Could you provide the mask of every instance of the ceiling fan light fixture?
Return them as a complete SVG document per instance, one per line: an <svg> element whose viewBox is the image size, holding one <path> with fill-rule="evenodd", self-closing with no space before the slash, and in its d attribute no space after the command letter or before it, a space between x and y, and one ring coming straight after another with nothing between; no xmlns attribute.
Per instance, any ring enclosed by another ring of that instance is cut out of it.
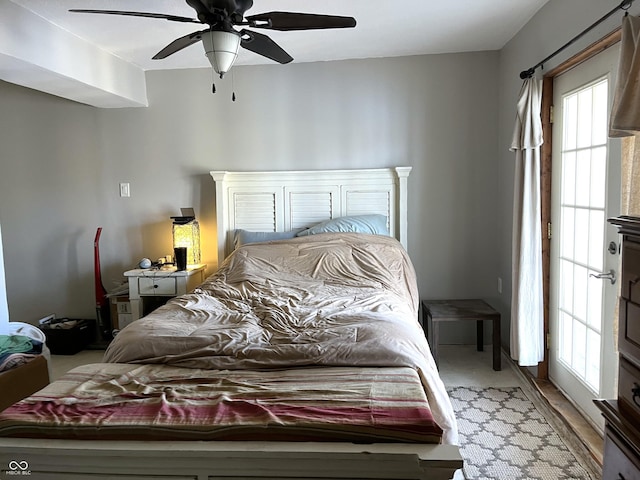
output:
<svg viewBox="0 0 640 480"><path fill-rule="evenodd" d="M241 39L239 34L235 32L225 31L215 31L211 30L202 34L202 43L204 47L205 53L209 61L217 74L222 78L232 67L237 57Z"/></svg>

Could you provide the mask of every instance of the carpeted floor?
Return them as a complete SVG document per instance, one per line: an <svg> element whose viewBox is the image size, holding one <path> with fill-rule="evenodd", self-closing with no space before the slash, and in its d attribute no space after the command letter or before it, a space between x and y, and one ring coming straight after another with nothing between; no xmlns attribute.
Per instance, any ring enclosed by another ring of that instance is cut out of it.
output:
<svg viewBox="0 0 640 480"><path fill-rule="evenodd" d="M486 480L490 479L509 480L594 480L580 462L545 418L519 387L484 388L478 387L450 387L448 391L457 417L460 436L461 452L465 462L464 475L467 480Z"/></svg>

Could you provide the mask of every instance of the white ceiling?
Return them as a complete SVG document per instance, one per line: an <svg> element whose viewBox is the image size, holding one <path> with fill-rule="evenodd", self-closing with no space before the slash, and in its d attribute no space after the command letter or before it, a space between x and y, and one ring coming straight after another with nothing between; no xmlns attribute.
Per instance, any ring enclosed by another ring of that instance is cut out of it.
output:
<svg viewBox="0 0 640 480"><path fill-rule="evenodd" d="M385 0L256 0L248 15L272 11L286 11L354 16L358 22L354 29L281 32L262 29L294 58L294 62L304 62L491 50L500 50L548 0L407 0L400 2ZM9 58L37 56L33 49L21 45L37 39L37 31L47 30L47 34L36 48L48 50L62 41L51 41L51 35L75 42L82 41L84 45L115 57L114 63L125 63L143 70L209 67L200 44L195 44L163 60L151 60L152 56L177 37L202 29L202 25L172 22L156 19L104 15L69 13L71 8L140 11L195 17L195 13L183 0L0 0L0 31L0 41L3 29L11 31L13 50L3 52L0 44L0 78L13 82L17 72L1 75L11 68ZM242 48L236 65L251 65L273 62ZM25 65L34 63L32 58L18 58L19 62L15 69L24 69ZM31 40L16 38L27 32ZM38 69L48 68L38 64Z"/></svg>

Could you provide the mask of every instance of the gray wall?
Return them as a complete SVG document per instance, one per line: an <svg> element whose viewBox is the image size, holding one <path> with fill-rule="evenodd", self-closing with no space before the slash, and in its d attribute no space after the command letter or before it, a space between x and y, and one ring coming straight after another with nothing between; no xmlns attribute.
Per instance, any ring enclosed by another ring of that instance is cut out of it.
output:
<svg viewBox="0 0 640 480"><path fill-rule="evenodd" d="M535 16L499 53L499 69L497 78L499 90L498 176L497 181L499 185L498 204L499 240L498 273L503 279L503 294L498 297L496 306L503 312L503 343L509 345L509 320L511 297L511 246L514 163L514 154L508 150L511 140L516 111L515 106L522 83L519 77L520 71L528 69L558 49L615 7L621 3L617 0L550 0ZM544 69L538 69L535 74L541 78L545 71L554 68L620 26L623 13L618 12L544 65ZM640 5L634 5L628 12L635 15L640 14Z"/></svg>
<svg viewBox="0 0 640 480"><path fill-rule="evenodd" d="M498 52L487 52L304 64L237 67L222 81L217 81L218 94L210 94L211 71L203 70L147 72L150 107L137 109L100 110L0 82L0 220L3 230L9 307L12 320L33 321L53 311L58 315L94 317L93 274L93 238L97 226L103 226L101 249L104 283L108 290L144 255L154 259L171 252L170 216L178 213L180 207L193 206L202 225L203 261L211 264L215 258L215 222L214 185L208 173L212 169L267 170L345 168L369 168L405 165L414 167L409 180L409 252L416 266L422 298L479 297L495 299L500 225L498 187ZM119 198L118 182L130 182L131 198ZM464 335L451 335L450 340L473 343L473 328ZM232 80L238 101L230 101Z"/></svg>

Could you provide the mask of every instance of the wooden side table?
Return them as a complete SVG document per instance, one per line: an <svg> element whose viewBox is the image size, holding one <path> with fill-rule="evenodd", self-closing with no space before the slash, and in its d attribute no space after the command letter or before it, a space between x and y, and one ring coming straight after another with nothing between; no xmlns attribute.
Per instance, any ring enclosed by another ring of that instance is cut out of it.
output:
<svg viewBox="0 0 640 480"><path fill-rule="evenodd" d="M475 299L466 299L464 300L426 300L422 302L423 311L427 322L427 335L433 356L438 366L439 323L446 321L454 321L475 320L477 327L477 351L483 351L483 321L488 320L493 322L493 369L497 371L501 370L501 353L500 314L483 300Z"/></svg>
<svg viewBox="0 0 640 480"><path fill-rule="evenodd" d="M143 304L144 298L157 297L167 297L169 298L188 293L204 281L205 270L207 265L202 264L198 265L189 265L186 270L176 272L175 268L166 270L138 269L130 270L123 273L128 278L129 294L129 299L131 303L131 312L132 316L131 321L135 321L142 317L144 311ZM126 325L119 325L122 328Z"/></svg>

